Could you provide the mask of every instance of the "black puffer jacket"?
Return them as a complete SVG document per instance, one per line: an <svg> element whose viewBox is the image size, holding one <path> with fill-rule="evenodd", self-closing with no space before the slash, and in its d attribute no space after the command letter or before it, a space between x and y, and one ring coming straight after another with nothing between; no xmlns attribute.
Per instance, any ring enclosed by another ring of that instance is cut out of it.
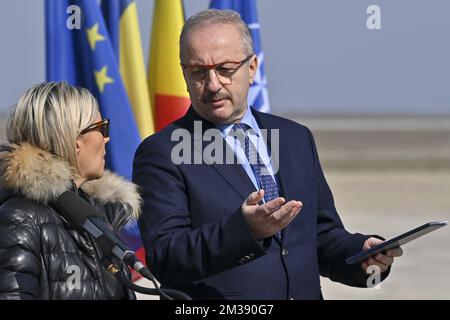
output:
<svg viewBox="0 0 450 320"><path fill-rule="evenodd" d="M122 286L114 276L102 267L102 255L92 238L73 229L67 222L51 205L52 201L68 189L76 189L71 181L71 172L67 163L44 151L25 144L20 146L14 145L0 147L0 299L133 299L135 295ZM110 222L117 232L128 222L132 215L138 216L141 200L134 185L106 171L102 179L88 182L76 191L84 198L96 206L103 215L104 220ZM121 270L128 274L128 269Z"/></svg>

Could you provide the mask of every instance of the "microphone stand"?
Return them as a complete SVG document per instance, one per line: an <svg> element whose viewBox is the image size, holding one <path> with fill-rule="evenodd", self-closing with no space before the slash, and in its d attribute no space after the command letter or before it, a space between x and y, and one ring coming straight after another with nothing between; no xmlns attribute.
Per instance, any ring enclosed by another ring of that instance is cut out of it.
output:
<svg viewBox="0 0 450 320"><path fill-rule="evenodd" d="M177 290L171 289L160 288L155 279L146 275L145 272L140 273L143 277L151 281L154 285L156 289L143 287L137 285L132 282L111 263L107 268L107 270L114 274L122 284L130 290L144 294L151 295L158 295L162 298L169 300L193 300L190 296L182 292Z"/></svg>

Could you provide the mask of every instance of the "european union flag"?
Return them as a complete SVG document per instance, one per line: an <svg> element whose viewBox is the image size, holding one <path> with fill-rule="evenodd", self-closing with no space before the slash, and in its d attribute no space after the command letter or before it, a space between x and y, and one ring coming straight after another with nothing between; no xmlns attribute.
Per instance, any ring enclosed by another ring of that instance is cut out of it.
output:
<svg viewBox="0 0 450 320"><path fill-rule="evenodd" d="M118 61L118 47L117 42L113 43L105 26L105 22L97 0L46 0L46 55L47 81L66 81L74 85L88 88L98 100L102 116L111 120L110 134L110 141L107 146L106 166L111 170L126 178L131 180L133 156L141 140L132 109L123 83L119 72ZM137 250L143 246L136 223L134 220L126 226L122 235L132 249ZM111 23L109 27L113 28L115 24Z"/></svg>
<svg viewBox="0 0 450 320"><path fill-rule="evenodd" d="M256 109L263 112L270 112L269 99L268 100L267 82L264 65L264 54L261 48L260 33L259 34L260 25L258 21L256 2L255 0L212 0L210 3L210 8L221 9L229 9L240 13L242 19L249 27L252 33L254 52L258 57L259 65L254 82L250 88L249 95L249 104L253 106Z"/></svg>
<svg viewBox="0 0 450 320"><path fill-rule="evenodd" d="M111 43L100 8L97 1L87 0L46 0L46 33L47 41L46 45L47 75L47 81L67 81L73 85L81 86L90 90L98 100L102 116L111 120L110 135L111 139L107 146L107 155L106 162L108 168L129 179L132 173L132 163L135 151L141 140L127 94L120 76L116 54ZM75 20L80 13L81 22L78 26L71 19Z"/></svg>
<svg viewBox="0 0 450 320"><path fill-rule="evenodd" d="M101 3L101 8L104 19L109 33L110 39L114 49L114 51L119 57L120 53L119 51L120 45L119 41L120 33L120 19L127 6L129 6L133 0L102 0Z"/></svg>

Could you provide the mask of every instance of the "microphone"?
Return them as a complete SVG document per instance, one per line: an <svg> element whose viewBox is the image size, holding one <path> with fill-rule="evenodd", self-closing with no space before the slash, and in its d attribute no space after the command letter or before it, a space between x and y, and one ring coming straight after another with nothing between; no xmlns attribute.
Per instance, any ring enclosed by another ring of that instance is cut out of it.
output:
<svg viewBox="0 0 450 320"><path fill-rule="evenodd" d="M55 203L55 207L61 215L79 231L84 231L93 236L96 242L107 259L118 269L122 261L142 275L152 281L156 279L146 266L136 257L135 252L130 250L127 245L114 231L110 224L101 220L100 215L97 209L73 191L66 191L58 197ZM113 265L106 268L110 271Z"/></svg>
<svg viewBox="0 0 450 320"><path fill-rule="evenodd" d="M112 225L100 219L100 213L96 208L73 191L66 191L57 198L53 205L58 212L71 224L79 231L84 231L93 237L100 248L107 261L106 267L108 271L114 273L123 284L129 289L146 294L158 295L168 300L178 299L183 300L193 300L190 296L181 291L170 289L164 289L160 288L155 278L148 268L136 257L135 252L130 250L127 245L114 231ZM136 285L128 280L125 276L119 272L122 261L146 278L153 282L156 289L146 288Z"/></svg>

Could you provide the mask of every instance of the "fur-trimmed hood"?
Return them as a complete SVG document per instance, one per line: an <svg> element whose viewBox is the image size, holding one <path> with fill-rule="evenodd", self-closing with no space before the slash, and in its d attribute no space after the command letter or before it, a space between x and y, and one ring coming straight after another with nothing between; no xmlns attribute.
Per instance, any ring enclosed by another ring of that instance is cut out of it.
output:
<svg viewBox="0 0 450 320"><path fill-rule="evenodd" d="M26 198L46 205L52 201L57 199L62 193L72 188L73 172L68 163L57 156L38 148L34 147L29 144L9 144L0 147L0 189L8 190L20 194ZM126 203L132 207L135 219L139 216L142 199L139 194L136 185L106 170L101 179L89 181L82 185L81 189L93 198L101 203L112 202Z"/></svg>

